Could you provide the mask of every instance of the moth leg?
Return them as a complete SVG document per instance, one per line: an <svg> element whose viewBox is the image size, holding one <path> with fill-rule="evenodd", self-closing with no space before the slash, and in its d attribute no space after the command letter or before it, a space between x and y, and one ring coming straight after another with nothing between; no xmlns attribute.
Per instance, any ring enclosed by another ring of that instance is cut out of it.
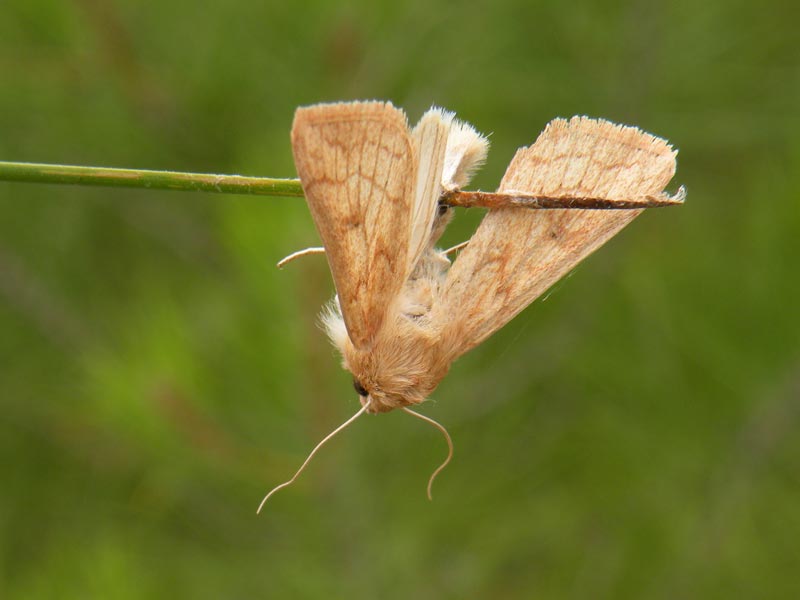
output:
<svg viewBox="0 0 800 600"><path fill-rule="evenodd" d="M468 245L470 241L471 240L467 240L465 241L460 243L448 249L443 252L444 255L449 255L458 251L462 249Z"/></svg>
<svg viewBox="0 0 800 600"><path fill-rule="evenodd" d="M294 260L308 255L319 254L325 254L325 247L311 247L301 250L297 251L287 256L281 260L277 264L278 269L282 269L285 265Z"/></svg>

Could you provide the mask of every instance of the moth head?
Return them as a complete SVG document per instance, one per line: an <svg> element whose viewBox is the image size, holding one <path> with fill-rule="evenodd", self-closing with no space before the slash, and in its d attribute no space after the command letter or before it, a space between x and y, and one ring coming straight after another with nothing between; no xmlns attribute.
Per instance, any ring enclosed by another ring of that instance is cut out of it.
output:
<svg viewBox="0 0 800 600"><path fill-rule="evenodd" d="M426 398L422 390L425 386L423 380L409 373L403 365L398 363L382 349L366 352L357 350L350 344L343 352L344 366L353 374L353 385L363 407L368 404L367 413L376 414L419 403Z"/></svg>
<svg viewBox="0 0 800 600"><path fill-rule="evenodd" d="M387 412L395 408L394 403L389 400L379 389L372 392L368 391L355 375L353 378L353 386L358 396L360 402L363 407L369 405L367 412L374 414L382 412Z"/></svg>
<svg viewBox="0 0 800 600"><path fill-rule="evenodd" d="M326 308L322 316L322 324L331 340L342 355L343 365L353 376L353 384L363 406L370 402L367 412L374 414L420 403L432 392L447 370L447 361L440 359L442 353L436 353L436 336L431 332L427 332L407 316L395 313L369 348L356 348L349 336L335 298Z"/></svg>

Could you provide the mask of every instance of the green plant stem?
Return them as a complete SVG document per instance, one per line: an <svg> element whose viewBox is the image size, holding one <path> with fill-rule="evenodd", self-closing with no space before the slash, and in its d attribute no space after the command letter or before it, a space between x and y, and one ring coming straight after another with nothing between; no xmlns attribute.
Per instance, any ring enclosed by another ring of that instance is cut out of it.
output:
<svg viewBox="0 0 800 600"><path fill-rule="evenodd" d="M35 183L80 185L153 189L275 196L303 197L303 190L298 179L281 179L232 175L224 175L130 169L91 167L0 161L0 180Z"/></svg>

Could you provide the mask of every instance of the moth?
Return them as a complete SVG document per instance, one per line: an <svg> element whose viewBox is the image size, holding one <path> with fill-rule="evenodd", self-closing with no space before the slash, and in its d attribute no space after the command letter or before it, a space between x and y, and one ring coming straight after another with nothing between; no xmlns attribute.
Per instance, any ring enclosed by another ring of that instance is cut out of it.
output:
<svg viewBox="0 0 800 600"><path fill-rule="evenodd" d="M462 189L487 156L488 139L444 109L431 108L411 130L404 112L388 102L352 102L303 106L296 111L291 136L295 163L312 217L325 247L297 253L290 258L316 251L326 253L337 294L321 314L324 327L350 373L362 407L343 427L365 412L373 414L402 409L429 420L410 409L429 397L447 373L453 361L485 340L643 211L639 210L530 210L514 207L490 209L455 259L435 246L452 216L453 208L439 201L448 193ZM622 202L645 196L669 198L662 192L675 173L677 152L664 140L634 128L585 117L552 120L531 146L518 149L498 187L499 193L536 195L552 198L594 198Z"/></svg>

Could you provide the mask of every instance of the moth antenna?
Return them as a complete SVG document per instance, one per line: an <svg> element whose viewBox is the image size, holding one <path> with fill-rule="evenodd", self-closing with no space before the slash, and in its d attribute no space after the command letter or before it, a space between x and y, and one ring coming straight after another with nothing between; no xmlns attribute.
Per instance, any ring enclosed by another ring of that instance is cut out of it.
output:
<svg viewBox="0 0 800 600"><path fill-rule="evenodd" d="M332 438L352 423L366 411L370 404L371 400L368 400L360 410L321 440L310 453L300 468L291 479L273 488L262 500L257 510L258 515L269 498L277 491L292 484L303 471L319 449Z"/></svg>
<svg viewBox="0 0 800 600"><path fill-rule="evenodd" d="M446 428L432 418L426 416L416 412L406 407L402 407L402 410L413 416L429 423L438 429L442 433L446 440L448 447L448 455L444 461L432 474L429 480L427 488L427 495L429 500L432 500L432 495L431 490L433 482L436 477L449 463L453 455L453 442Z"/></svg>
<svg viewBox="0 0 800 600"><path fill-rule="evenodd" d="M281 260L277 263L277 267L281 269L287 264L292 261L301 257L314 254L325 254L325 247L312 247L301 250L297 251L287 256Z"/></svg>
<svg viewBox="0 0 800 600"><path fill-rule="evenodd" d="M466 247L469 243L469 239L465 241L460 243L445 250L444 251L444 255L449 255L453 253L461 250Z"/></svg>

